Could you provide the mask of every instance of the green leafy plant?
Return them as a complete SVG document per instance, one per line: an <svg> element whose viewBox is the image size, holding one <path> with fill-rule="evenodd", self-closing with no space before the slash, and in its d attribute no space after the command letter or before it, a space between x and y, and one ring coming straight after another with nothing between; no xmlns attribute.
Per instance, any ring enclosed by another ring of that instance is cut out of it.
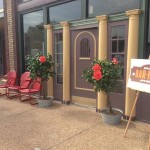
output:
<svg viewBox="0 0 150 150"><path fill-rule="evenodd" d="M86 79L86 81L90 83L94 86L94 90L97 92L102 92L107 95L108 95L108 100L109 110L111 114L112 112L112 107L109 98L109 93L114 91L114 88L115 90L117 86L117 82L121 75L122 68L117 59L115 58L114 57L112 61L105 60L101 60L95 59L93 63L92 64L91 68L87 69L87 67L83 72L83 73L82 77Z"/></svg>
<svg viewBox="0 0 150 150"><path fill-rule="evenodd" d="M34 56L30 55L26 57L27 65L27 69L30 73L30 77L33 79L41 78L40 79L42 84L42 88L43 98L46 99L47 97L46 86L44 84L49 78L50 76L53 77L55 73L54 73L53 69L54 63L51 55L50 54L44 55L43 55L39 53L38 53Z"/></svg>

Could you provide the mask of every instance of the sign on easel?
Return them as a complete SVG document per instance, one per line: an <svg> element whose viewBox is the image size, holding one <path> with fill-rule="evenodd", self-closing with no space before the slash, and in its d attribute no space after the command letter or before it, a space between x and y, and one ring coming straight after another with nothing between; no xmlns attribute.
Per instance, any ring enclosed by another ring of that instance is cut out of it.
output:
<svg viewBox="0 0 150 150"><path fill-rule="evenodd" d="M131 69L129 79L127 84L127 88L128 87L132 89L145 92L150 93L150 60L148 59L131 59Z"/></svg>
<svg viewBox="0 0 150 150"><path fill-rule="evenodd" d="M129 124L131 120L132 115L136 105L138 97L139 97L139 93L140 91L150 93L150 59L131 59L131 67L129 79L127 84L127 88L128 87L132 89L137 90L136 96L134 102L131 112L127 125L125 131L124 135L125 137L129 126ZM150 135L149 138L148 150L150 150Z"/></svg>

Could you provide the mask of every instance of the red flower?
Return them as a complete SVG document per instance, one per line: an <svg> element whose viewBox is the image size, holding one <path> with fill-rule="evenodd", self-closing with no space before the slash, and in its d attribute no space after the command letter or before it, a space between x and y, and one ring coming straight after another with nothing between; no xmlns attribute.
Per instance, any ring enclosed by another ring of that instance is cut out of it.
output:
<svg viewBox="0 0 150 150"><path fill-rule="evenodd" d="M43 63L46 61L46 57L44 56L40 56L39 59L40 62Z"/></svg>
<svg viewBox="0 0 150 150"><path fill-rule="evenodd" d="M98 80L102 79L102 73L99 71L95 71L93 74L93 78L96 80Z"/></svg>
<svg viewBox="0 0 150 150"><path fill-rule="evenodd" d="M118 64L118 62L117 58L113 58L113 61L111 61L115 64Z"/></svg>
<svg viewBox="0 0 150 150"><path fill-rule="evenodd" d="M95 64L92 68L94 72L96 71L100 71L101 70L101 66L99 64Z"/></svg>

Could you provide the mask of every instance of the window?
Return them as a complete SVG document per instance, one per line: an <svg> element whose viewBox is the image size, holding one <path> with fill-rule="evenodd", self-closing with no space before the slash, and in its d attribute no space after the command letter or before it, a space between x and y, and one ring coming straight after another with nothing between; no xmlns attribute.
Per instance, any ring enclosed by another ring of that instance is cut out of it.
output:
<svg viewBox="0 0 150 150"><path fill-rule="evenodd" d="M0 9L3 9L3 0L1 0L0 3Z"/></svg>
<svg viewBox="0 0 150 150"><path fill-rule="evenodd" d="M18 0L18 4L30 1L32 0Z"/></svg>
<svg viewBox="0 0 150 150"><path fill-rule="evenodd" d="M52 24L56 24L62 21L67 21L81 19L81 0L78 0L70 2L55 6L49 8L49 22Z"/></svg>
<svg viewBox="0 0 150 150"><path fill-rule="evenodd" d="M56 83L58 84L62 84L63 82L63 38L62 33L55 33L54 36L54 47L55 51L54 55L55 61L55 67L56 77L55 75L56 79Z"/></svg>
<svg viewBox="0 0 150 150"><path fill-rule="evenodd" d="M124 72L124 67L125 55L125 51L126 45L125 47L126 41L125 33L126 33L125 29L125 25L119 25L117 26L113 26L111 27L110 40L110 58L112 61L112 58L116 57L119 61L123 67L122 72L120 79L121 80L118 80L117 90L113 92L122 93L123 93L123 88Z"/></svg>
<svg viewBox="0 0 150 150"><path fill-rule="evenodd" d="M88 17L93 17L105 14L110 14L119 12L123 12L127 10L134 9L136 9L140 7L140 0L112 0L114 1L110 0L89 0L88 9Z"/></svg>
<svg viewBox="0 0 150 150"><path fill-rule="evenodd" d="M42 52L43 54L44 48L44 41L43 36L44 38L43 20L43 10L40 10L38 11L26 14L23 15L23 27L24 43L24 52L25 56L30 54L34 55L38 52Z"/></svg>
<svg viewBox="0 0 150 150"><path fill-rule="evenodd" d="M90 42L87 38L83 38L80 43L80 58L90 58Z"/></svg>

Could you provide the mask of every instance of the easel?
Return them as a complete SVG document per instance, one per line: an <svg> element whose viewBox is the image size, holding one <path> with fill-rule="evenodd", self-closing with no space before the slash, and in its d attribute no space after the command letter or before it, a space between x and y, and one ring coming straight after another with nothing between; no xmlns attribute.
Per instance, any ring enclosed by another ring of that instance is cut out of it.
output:
<svg viewBox="0 0 150 150"><path fill-rule="evenodd" d="M138 90L136 94L136 95L133 106L131 112L127 125L125 131L124 136L126 136L127 131L132 117L132 115L136 105L140 92Z"/></svg>

